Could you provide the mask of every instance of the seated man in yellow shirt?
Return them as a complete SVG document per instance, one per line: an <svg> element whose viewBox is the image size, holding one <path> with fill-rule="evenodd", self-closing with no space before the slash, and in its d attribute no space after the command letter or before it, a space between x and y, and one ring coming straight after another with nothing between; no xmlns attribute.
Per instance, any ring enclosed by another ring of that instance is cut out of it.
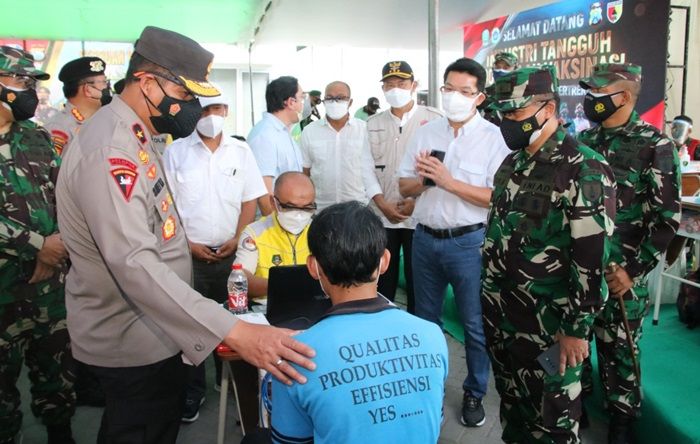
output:
<svg viewBox="0 0 700 444"><path fill-rule="evenodd" d="M267 296L269 270L272 266L305 264L310 253L307 243L307 231L313 215L316 209L314 184L306 175L298 172L287 172L280 175L275 182L271 203L274 209L273 213L247 226L241 234L234 263L241 263L248 279L248 295L252 298Z"/></svg>

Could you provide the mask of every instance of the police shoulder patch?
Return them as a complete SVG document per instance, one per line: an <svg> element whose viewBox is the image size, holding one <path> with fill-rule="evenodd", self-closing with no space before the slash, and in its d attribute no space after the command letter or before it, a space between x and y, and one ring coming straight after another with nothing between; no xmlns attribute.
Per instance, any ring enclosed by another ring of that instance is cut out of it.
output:
<svg viewBox="0 0 700 444"><path fill-rule="evenodd" d="M67 143L69 138L68 134L60 130L51 130L51 137L55 150L58 155L61 155L64 148Z"/></svg>
<svg viewBox="0 0 700 444"><path fill-rule="evenodd" d="M126 167L119 167L109 171L126 201L129 202L131 196L138 177L138 172L133 169Z"/></svg>

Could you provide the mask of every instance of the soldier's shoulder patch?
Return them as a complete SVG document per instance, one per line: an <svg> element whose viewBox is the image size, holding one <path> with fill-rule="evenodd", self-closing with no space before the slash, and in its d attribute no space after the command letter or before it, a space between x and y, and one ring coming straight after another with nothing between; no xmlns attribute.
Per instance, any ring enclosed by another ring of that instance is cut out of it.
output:
<svg viewBox="0 0 700 444"><path fill-rule="evenodd" d="M126 201L129 202L139 175L137 171L131 168L122 166L112 169L110 173Z"/></svg>
<svg viewBox="0 0 700 444"><path fill-rule="evenodd" d="M63 151L65 146L68 142L69 139L69 135L63 131L55 129L51 131L51 139L55 150L58 155L61 155Z"/></svg>
<svg viewBox="0 0 700 444"><path fill-rule="evenodd" d="M247 236L243 239L242 244L242 246L245 250L250 251L255 251L257 250L257 246L255 241L252 237L248 236Z"/></svg>

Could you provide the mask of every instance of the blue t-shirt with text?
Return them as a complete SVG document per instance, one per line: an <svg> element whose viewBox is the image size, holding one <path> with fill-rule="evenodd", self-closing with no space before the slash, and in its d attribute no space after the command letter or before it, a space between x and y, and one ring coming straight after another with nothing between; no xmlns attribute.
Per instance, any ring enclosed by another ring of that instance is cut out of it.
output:
<svg viewBox="0 0 700 444"><path fill-rule="evenodd" d="M394 308L372 313L355 313L329 316L295 338L316 349L316 371L296 368L309 379L306 384L295 384L290 387L273 380L272 399L272 436L275 443L331 443L335 444L390 441L404 444L417 443L436 443L439 437L445 381L448 373L448 351L443 333L436 325Z"/></svg>

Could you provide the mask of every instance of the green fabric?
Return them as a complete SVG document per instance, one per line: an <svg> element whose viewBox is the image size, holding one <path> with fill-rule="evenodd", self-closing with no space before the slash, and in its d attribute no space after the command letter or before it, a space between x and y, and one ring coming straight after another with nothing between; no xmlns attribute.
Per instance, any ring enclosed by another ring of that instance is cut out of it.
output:
<svg viewBox="0 0 700 444"><path fill-rule="evenodd" d="M636 430L639 443L644 444L672 443L677 444L700 444L700 423L697 419L698 405L700 396L700 329L689 330L679 321L676 306L672 304L662 305L658 326L653 326L651 313L646 318L644 324L644 333L640 343L642 351L642 376L644 399L642 403L642 417L637 421ZM602 404L602 394L597 374L597 363L595 359L595 351L592 351L594 372L594 394L587 402L589 414L605 420Z"/></svg>
<svg viewBox="0 0 700 444"><path fill-rule="evenodd" d="M636 430L639 443L644 444L670 443L677 444L700 444L700 423L697 419L698 406L700 402L700 327L690 331L679 319L675 304L662 305L658 326L653 326L651 312L645 319L643 336L641 340L644 399L642 406L642 417L637 421ZM443 329L460 342L464 342L464 336L454 299L452 288L448 287L443 308ZM594 347L591 351L594 373L594 393L586 402L589 415L603 421L607 421L607 416L603 409L602 394L597 372L596 354ZM405 288L405 279L401 271L399 281L401 288Z"/></svg>
<svg viewBox="0 0 700 444"><path fill-rule="evenodd" d="M64 0L59 3L54 0L33 0L23 4L10 0L0 0L0 10L14 13L10 19L7 14L2 25L2 38L134 42L146 25L158 26L181 33L199 42L220 43L248 42L265 4L259 0L239 0L224 2L217 0L186 1L182 0L154 0L146 2L139 0L124 0L117 2L98 0Z"/></svg>

